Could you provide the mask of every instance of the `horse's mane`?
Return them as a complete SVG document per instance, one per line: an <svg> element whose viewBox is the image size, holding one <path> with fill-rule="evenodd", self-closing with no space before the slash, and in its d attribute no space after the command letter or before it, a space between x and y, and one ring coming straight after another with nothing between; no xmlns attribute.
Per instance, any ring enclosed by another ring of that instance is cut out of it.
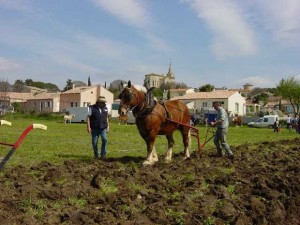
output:
<svg viewBox="0 0 300 225"><path fill-rule="evenodd" d="M147 93L147 89L145 87L141 85L133 84L132 86L139 91L142 91L143 93ZM127 87L127 84L125 84L124 83L123 88Z"/></svg>

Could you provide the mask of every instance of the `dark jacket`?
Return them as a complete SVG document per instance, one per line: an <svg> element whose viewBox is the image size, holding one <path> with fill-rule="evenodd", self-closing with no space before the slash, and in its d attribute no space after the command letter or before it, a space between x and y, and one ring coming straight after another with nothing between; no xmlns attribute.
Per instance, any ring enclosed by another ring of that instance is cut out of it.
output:
<svg viewBox="0 0 300 225"><path fill-rule="evenodd" d="M102 108L100 108L96 105L92 105L91 107L90 105L91 114L90 119L90 123L91 129L102 129L107 128L108 124L107 125L108 110L106 106L105 106Z"/></svg>

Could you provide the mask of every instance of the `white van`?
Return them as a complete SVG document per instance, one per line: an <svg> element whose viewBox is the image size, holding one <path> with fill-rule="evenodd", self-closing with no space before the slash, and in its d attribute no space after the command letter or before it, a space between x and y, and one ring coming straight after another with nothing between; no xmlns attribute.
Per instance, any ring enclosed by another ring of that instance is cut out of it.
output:
<svg viewBox="0 0 300 225"><path fill-rule="evenodd" d="M274 123L276 120L276 118L279 119L278 116L279 115L266 115L266 116L259 118L257 121L248 123L247 125L250 127L273 127Z"/></svg>
<svg viewBox="0 0 300 225"><path fill-rule="evenodd" d="M88 107L70 107L66 108L66 113L69 114L73 114L76 116L72 119L72 123L73 122L83 123L86 122L86 118L88 114ZM113 104L106 103L106 107L108 108L108 114L111 115L111 105Z"/></svg>
<svg viewBox="0 0 300 225"><path fill-rule="evenodd" d="M127 124L135 124L136 119L133 114L132 111L129 111L128 114L128 119Z"/></svg>

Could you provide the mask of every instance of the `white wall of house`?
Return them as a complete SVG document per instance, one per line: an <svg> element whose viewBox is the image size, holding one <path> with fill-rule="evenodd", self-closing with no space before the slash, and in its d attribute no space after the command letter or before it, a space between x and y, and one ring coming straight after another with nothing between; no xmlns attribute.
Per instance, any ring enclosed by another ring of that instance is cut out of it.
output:
<svg viewBox="0 0 300 225"><path fill-rule="evenodd" d="M97 86L94 87L85 91L80 94L79 104L78 107L88 107L90 105L95 104L95 98L97 94Z"/></svg>
<svg viewBox="0 0 300 225"><path fill-rule="evenodd" d="M214 98L210 99L199 99L187 100L183 101L186 103L189 102L194 101L194 111L198 113L205 111L213 110L213 105L212 107L213 102L217 101L222 103L223 108L229 112L231 116L232 115L238 114L243 116L245 113L245 108L244 106L246 102L245 98L241 96L237 91L236 93L225 99Z"/></svg>
<svg viewBox="0 0 300 225"><path fill-rule="evenodd" d="M244 104L245 106L246 102L245 98L241 96L242 95L237 92L235 94L231 95L228 99L228 108L227 108L230 113L231 111L231 115L235 115L235 114L243 116L245 113Z"/></svg>
<svg viewBox="0 0 300 225"><path fill-rule="evenodd" d="M48 113L59 112L59 106L60 98L58 97L51 99L31 99L26 101L28 102L25 103L23 108L25 112L30 113L28 112L43 113Z"/></svg>

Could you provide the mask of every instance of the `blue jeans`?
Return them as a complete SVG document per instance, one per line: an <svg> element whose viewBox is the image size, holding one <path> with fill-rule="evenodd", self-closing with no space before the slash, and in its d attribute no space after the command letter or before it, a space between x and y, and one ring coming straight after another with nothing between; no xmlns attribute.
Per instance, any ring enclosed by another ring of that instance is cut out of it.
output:
<svg viewBox="0 0 300 225"><path fill-rule="evenodd" d="M92 144L94 152L94 156L95 158L99 158L98 143L99 137L100 135L102 143L101 146L101 158L104 158L106 154L107 136L107 129L105 128L101 129L93 129L91 133L92 135Z"/></svg>

